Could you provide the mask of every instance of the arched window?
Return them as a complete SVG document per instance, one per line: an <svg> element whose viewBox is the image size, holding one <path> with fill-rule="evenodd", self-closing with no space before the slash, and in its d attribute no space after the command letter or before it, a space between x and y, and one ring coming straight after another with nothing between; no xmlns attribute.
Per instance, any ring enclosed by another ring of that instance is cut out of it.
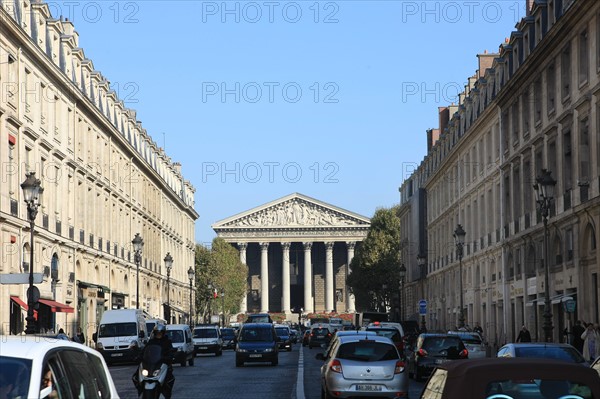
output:
<svg viewBox="0 0 600 399"><path fill-rule="evenodd" d="M56 282L60 281L59 274L59 261L58 254L54 253L51 260L51 279Z"/></svg>

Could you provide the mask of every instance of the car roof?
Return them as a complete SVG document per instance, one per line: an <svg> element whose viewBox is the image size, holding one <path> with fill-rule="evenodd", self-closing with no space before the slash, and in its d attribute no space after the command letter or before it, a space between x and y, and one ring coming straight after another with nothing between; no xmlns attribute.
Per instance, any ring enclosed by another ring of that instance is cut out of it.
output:
<svg viewBox="0 0 600 399"><path fill-rule="evenodd" d="M375 334L375 335L364 336L362 335L352 335L340 336L339 339L340 344L343 344L351 342L357 342L365 340L372 341L394 345L393 341L390 338L381 336Z"/></svg>
<svg viewBox="0 0 600 399"><path fill-rule="evenodd" d="M205 325L197 325L193 328L196 329L218 329L219 327L215 324L207 324Z"/></svg>
<svg viewBox="0 0 600 399"><path fill-rule="evenodd" d="M40 335L30 335L8 336L0 336L0 356L13 357L27 359L43 358L46 352L50 350L62 347L68 347L86 351L98 355L98 352L84 345L74 342L52 337Z"/></svg>
<svg viewBox="0 0 600 399"><path fill-rule="evenodd" d="M556 343L534 342L526 342L524 343L508 343L503 346L504 347L554 347L571 348L575 349L572 345L564 343Z"/></svg>
<svg viewBox="0 0 600 399"><path fill-rule="evenodd" d="M273 328L273 324L271 323L245 323L242 327L243 329L252 328Z"/></svg>
<svg viewBox="0 0 600 399"><path fill-rule="evenodd" d="M340 337L343 336L357 336L355 335L372 336L377 335L375 331L363 330L342 330L336 332L336 336Z"/></svg>
<svg viewBox="0 0 600 399"><path fill-rule="evenodd" d="M486 358L484 359L470 359L440 364L436 367L447 371L446 383L444 390L444 397L460 397L469 398L474 397L467 394L465 390L475 393L484 391L489 382L511 379L541 379L570 380L585 384L593 390L593 398L600 397L600 387L598 374L595 370L584 366L551 359L511 358Z"/></svg>
<svg viewBox="0 0 600 399"><path fill-rule="evenodd" d="M184 329L189 328L189 325L185 324L167 324L166 327L167 330Z"/></svg>

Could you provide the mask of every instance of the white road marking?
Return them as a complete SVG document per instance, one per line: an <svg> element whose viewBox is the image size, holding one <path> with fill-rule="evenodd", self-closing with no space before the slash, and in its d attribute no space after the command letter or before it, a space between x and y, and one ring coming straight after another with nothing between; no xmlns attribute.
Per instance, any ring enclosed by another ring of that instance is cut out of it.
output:
<svg viewBox="0 0 600 399"><path fill-rule="evenodd" d="M296 386L296 399L305 399L304 388L304 373L303 362L304 364L303 355L303 346L299 344L299 353L298 370Z"/></svg>

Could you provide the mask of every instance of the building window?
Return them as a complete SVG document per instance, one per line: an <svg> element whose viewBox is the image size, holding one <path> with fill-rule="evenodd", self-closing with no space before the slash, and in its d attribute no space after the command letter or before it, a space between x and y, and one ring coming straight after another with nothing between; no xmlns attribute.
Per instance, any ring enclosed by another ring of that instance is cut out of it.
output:
<svg viewBox="0 0 600 399"><path fill-rule="evenodd" d="M578 56L579 70L579 85L586 83L588 81L589 69L588 32L585 30L579 34L579 52Z"/></svg>
<svg viewBox="0 0 600 399"><path fill-rule="evenodd" d="M523 117L523 134L525 138L529 135L530 105L530 99L529 90L527 90L523 93L522 97Z"/></svg>
<svg viewBox="0 0 600 399"><path fill-rule="evenodd" d="M566 231L566 260L568 261L572 261L573 259L573 231L574 230L570 229Z"/></svg>
<svg viewBox="0 0 600 399"><path fill-rule="evenodd" d="M534 123L537 124L541 122L542 102L542 95L543 97L542 88L542 81L540 76L534 83L534 116L535 120Z"/></svg>
<svg viewBox="0 0 600 399"><path fill-rule="evenodd" d="M561 95L563 100L567 99L570 95L570 91L571 89L570 85L571 81L571 47L568 43L563 49L561 53Z"/></svg>
<svg viewBox="0 0 600 399"><path fill-rule="evenodd" d="M579 183L583 183L588 184L590 179L591 171L591 165L590 161L591 155L590 148L589 125L589 118L586 116L580 120L579 127L579 133L580 137L579 142L579 159L580 163L579 174Z"/></svg>
<svg viewBox="0 0 600 399"><path fill-rule="evenodd" d="M551 63L548 67L546 71L547 91L547 113L550 114L554 112L555 108L556 84L556 75L554 63Z"/></svg>
<svg viewBox="0 0 600 399"><path fill-rule="evenodd" d="M514 146L518 145L519 141L519 106L518 99L511 107L511 114L512 126L511 124L512 132L512 143Z"/></svg>

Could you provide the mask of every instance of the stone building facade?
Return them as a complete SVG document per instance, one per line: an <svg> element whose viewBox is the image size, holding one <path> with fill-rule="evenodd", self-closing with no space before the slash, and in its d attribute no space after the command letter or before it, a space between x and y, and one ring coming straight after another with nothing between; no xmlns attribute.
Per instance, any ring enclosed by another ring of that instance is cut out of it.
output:
<svg viewBox="0 0 600 399"><path fill-rule="evenodd" d="M355 247L366 237L370 224L370 219L298 193L295 193L217 222L212 226L217 235L238 248L241 261L249 267L247 297L242 301L241 312L283 312L289 317L294 309L303 309L303 313L324 312L351 313L355 312L354 297L346 284L346 278L350 270L349 265L354 255Z"/></svg>
<svg viewBox="0 0 600 399"><path fill-rule="evenodd" d="M62 328L72 335L77 325L83 326L85 337L90 337L104 309L140 307L153 316L163 316L163 303L167 298L164 258L169 251L174 260L170 283L170 302L181 318L189 310L189 283L186 270L194 264L194 223L198 216L194 208L194 187L183 178L180 169L152 139L136 118L135 110L127 109L78 44L79 37L71 22L51 17L48 4L26 0L0 0L0 157L2 168L0 195L0 274L28 273L30 266L37 273L43 273L44 281L37 285L41 293L40 308L36 313L38 330ZM2 284L0 288L0 334L17 334L23 332L27 303L27 284ZM35 171L44 189L35 227L34 263L29 265L29 223L20 185L29 171ZM135 295L138 280L131 242L137 232L145 242L139 273L139 299Z"/></svg>
<svg viewBox="0 0 600 399"><path fill-rule="evenodd" d="M600 3L581 0L528 1L528 13L496 54L480 54L478 71L471 77L456 109L440 113L439 140L430 143L426 157L404 181L401 188L403 256L409 272L406 314L414 314L418 298L428 300L426 319L428 329L445 330L457 326L462 294L466 323L471 326L479 322L491 344L514 341L521 326L526 324L535 339L543 340L543 314L545 290L550 290L554 342L564 339L562 332L578 319L594 322L600 321L600 260L598 256L600 216L600 38ZM548 223L549 288L544 286L544 224L537 206L533 184L542 169L550 170L557 183ZM462 261L458 262L453 234L458 223L465 227L466 239ZM421 221L413 216L420 211L425 214L426 238L415 235ZM425 274L418 273L417 258L420 248L427 257ZM420 192L425 192L426 202L419 207L413 197ZM458 289L461 263L463 274L463 292ZM569 309L565 304L573 301L576 309Z"/></svg>

